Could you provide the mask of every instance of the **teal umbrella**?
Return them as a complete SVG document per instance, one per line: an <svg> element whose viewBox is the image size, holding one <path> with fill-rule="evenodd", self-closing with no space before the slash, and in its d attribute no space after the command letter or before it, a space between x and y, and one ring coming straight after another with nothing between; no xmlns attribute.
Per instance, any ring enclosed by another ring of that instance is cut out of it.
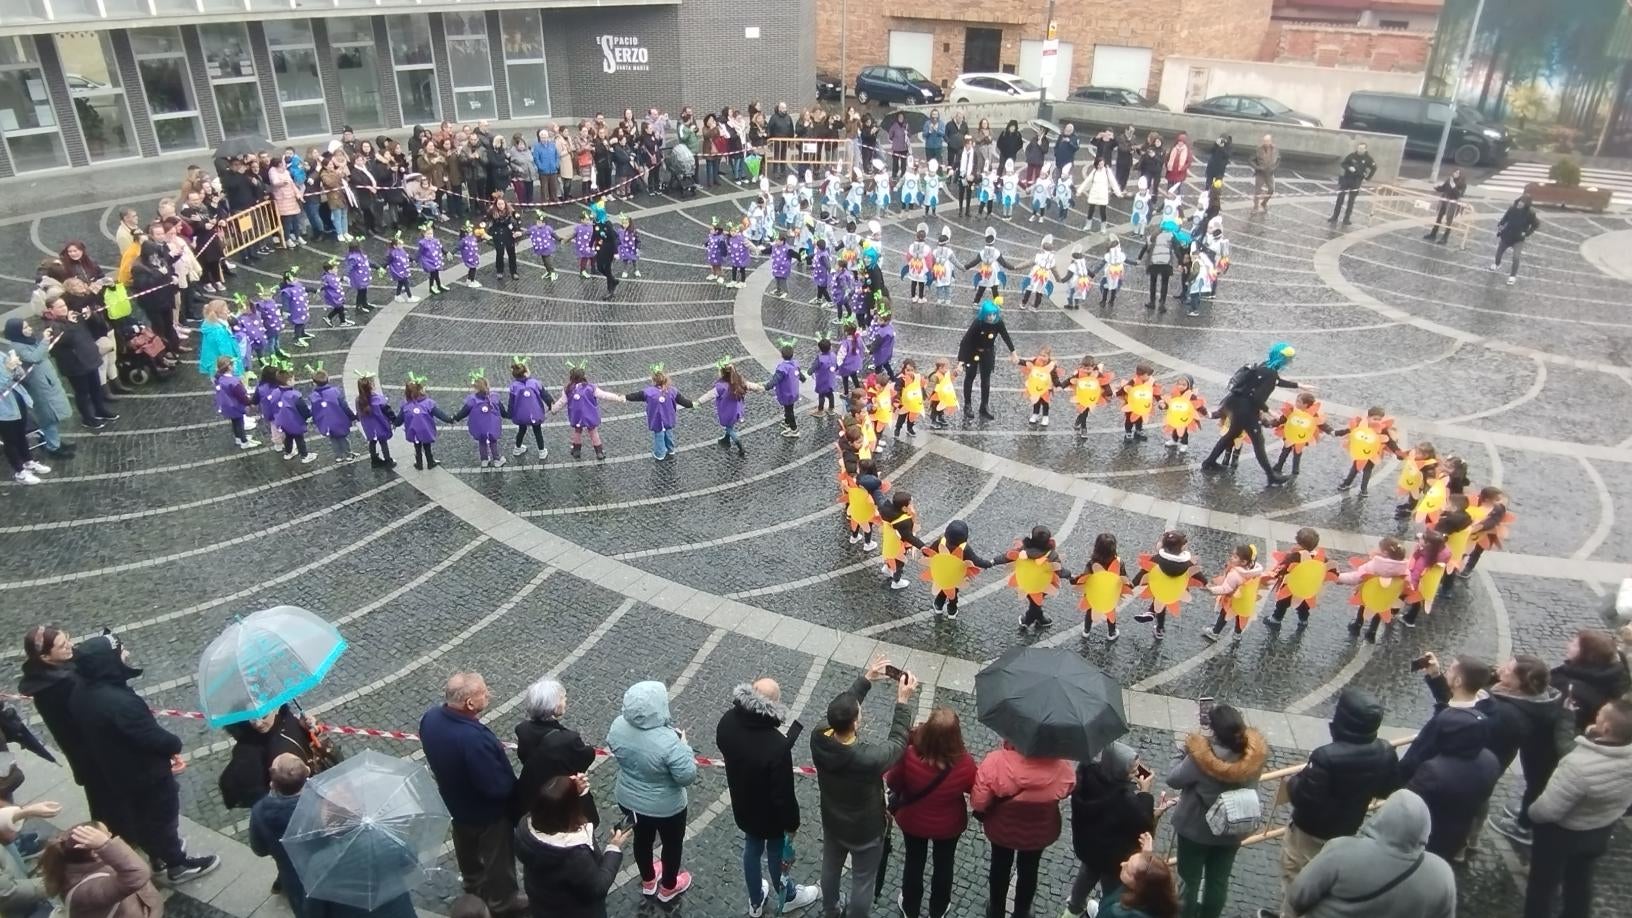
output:
<svg viewBox="0 0 1632 918"><path fill-rule="evenodd" d="M202 711L212 728L261 718L312 689L324 679L348 645L335 626L308 610L290 606L277 606L235 620L203 651L197 676Z"/></svg>

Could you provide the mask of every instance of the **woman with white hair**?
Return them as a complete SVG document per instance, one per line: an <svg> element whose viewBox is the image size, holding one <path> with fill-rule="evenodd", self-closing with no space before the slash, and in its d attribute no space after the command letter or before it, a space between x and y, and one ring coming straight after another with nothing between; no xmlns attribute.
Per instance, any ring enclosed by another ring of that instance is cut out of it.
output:
<svg viewBox="0 0 1632 918"><path fill-rule="evenodd" d="M517 757L523 766L517 781L515 800L521 814L529 811L545 783L557 776L570 776L586 772L595 759L595 751L578 733L563 726L559 721L566 711L566 690L559 680L546 676L533 683L526 692L524 707L527 719L516 726ZM583 798L584 812L588 823L597 825L600 821L593 797L587 792Z"/></svg>

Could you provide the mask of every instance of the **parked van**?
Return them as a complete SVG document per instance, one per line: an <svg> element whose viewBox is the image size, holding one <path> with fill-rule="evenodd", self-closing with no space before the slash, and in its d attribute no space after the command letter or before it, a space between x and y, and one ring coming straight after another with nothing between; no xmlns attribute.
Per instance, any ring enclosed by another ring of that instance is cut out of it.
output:
<svg viewBox="0 0 1632 918"><path fill-rule="evenodd" d="M1405 152L1432 157L1436 152L1445 122L1450 117L1451 107L1448 100L1401 93L1357 91L1351 93L1342 118L1341 128L1399 135L1406 137ZM1464 167L1501 164L1512 146L1512 138L1502 125L1482 121L1476 112L1460 107L1456 111L1446 151L1447 157Z"/></svg>

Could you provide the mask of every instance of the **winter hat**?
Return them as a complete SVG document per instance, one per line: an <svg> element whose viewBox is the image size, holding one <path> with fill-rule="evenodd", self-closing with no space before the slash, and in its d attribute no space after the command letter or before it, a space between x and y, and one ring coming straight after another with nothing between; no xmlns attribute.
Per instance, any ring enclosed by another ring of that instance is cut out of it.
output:
<svg viewBox="0 0 1632 918"><path fill-rule="evenodd" d="M950 231L948 227L943 225L939 234L939 241L943 243L949 242L950 238Z"/></svg>

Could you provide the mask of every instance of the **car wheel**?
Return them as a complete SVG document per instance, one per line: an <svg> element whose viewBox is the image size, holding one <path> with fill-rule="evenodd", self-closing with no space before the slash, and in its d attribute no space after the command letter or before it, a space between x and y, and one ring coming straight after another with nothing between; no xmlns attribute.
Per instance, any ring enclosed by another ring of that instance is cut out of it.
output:
<svg viewBox="0 0 1632 918"><path fill-rule="evenodd" d="M869 95L866 91L858 90L856 96L857 101L862 105L868 104L869 100Z"/></svg>
<svg viewBox="0 0 1632 918"><path fill-rule="evenodd" d="M1478 145L1467 143L1457 147L1453 153L1453 160L1458 166L1465 167L1476 166L1483 157L1482 151Z"/></svg>

